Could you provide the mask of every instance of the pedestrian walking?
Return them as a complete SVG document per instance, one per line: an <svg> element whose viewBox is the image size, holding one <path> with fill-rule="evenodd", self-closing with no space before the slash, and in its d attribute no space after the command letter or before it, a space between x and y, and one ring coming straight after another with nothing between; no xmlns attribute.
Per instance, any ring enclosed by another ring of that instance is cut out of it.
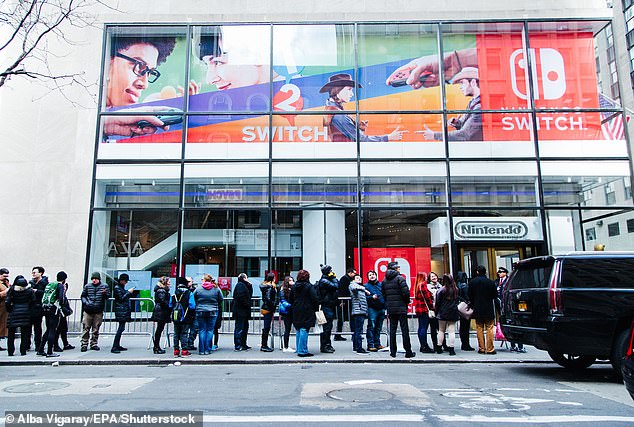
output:
<svg viewBox="0 0 634 427"><path fill-rule="evenodd" d="M415 353L412 351L407 316L410 297L410 292L406 282L400 273L400 267L397 262L390 262L383 282L383 291L386 303L388 317L390 324L390 357L396 357L397 349L396 335L397 329L400 326L404 348L406 352L404 357L409 358L415 357Z"/></svg>
<svg viewBox="0 0 634 427"><path fill-rule="evenodd" d="M292 326L293 308L290 302L290 293L295 282L292 276L286 276L280 290L280 298L279 311L284 325L284 329L282 345L282 352L293 352L296 350L289 346L290 333Z"/></svg>
<svg viewBox="0 0 634 427"><path fill-rule="evenodd" d="M32 323L32 312L35 306L35 294L26 279L19 274L14 280L13 284L9 289L6 296L5 306L8 313L8 321L7 319L8 331L7 346L8 356L13 356L15 351L15 338L16 330L20 330L20 355L25 356L29 348Z"/></svg>
<svg viewBox="0 0 634 427"><path fill-rule="evenodd" d="M292 286L289 298L289 302L293 305L293 324L296 330L296 346L298 357L311 357L315 355L308 351L308 335L310 328L314 327L316 319L315 313L319 308L319 300L317 287L310 283L310 273L306 270L301 269L297 275L297 282Z"/></svg>
<svg viewBox="0 0 634 427"><path fill-rule="evenodd" d="M264 281L260 284L260 288L262 299L261 314L263 318L263 326L261 338L261 346L260 350L264 352L272 352L273 348L269 346L269 336L274 313L277 305L277 290L275 282L275 275L272 273L267 273Z"/></svg>
<svg viewBox="0 0 634 427"><path fill-rule="evenodd" d="M451 357L456 355L454 348L455 342L455 327L456 323L459 319L458 304L458 290L452 275L444 274L442 280L443 287L437 292L435 308L439 323L439 327L436 351L440 355L443 351L443 344L445 344L445 334L447 331L447 349Z"/></svg>
<svg viewBox="0 0 634 427"><path fill-rule="evenodd" d="M385 348L381 344L381 333L383 324L385 317L385 300L383 294L382 283L378 281L378 274L373 270L369 270L367 274L368 281L364 285L369 294L367 295L368 309L368 321L366 334L368 351L375 352Z"/></svg>
<svg viewBox="0 0 634 427"><path fill-rule="evenodd" d="M367 297L371 293L363 286L361 276L355 275L349 286L349 291L351 298L351 324L354 324L352 341L353 343L353 350L356 354L365 355L370 354L363 347L363 336L364 324L368 309Z"/></svg>
<svg viewBox="0 0 634 427"><path fill-rule="evenodd" d="M496 354L494 347L495 325L495 316L494 301L497 297L497 291L494 282L486 277L486 268L481 265L476 267L476 277L471 279L469 283L469 299L473 313L472 317L476 322L476 329L478 344L478 353L485 354ZM486 345L485 342L485 331L486 333Z"/></svg>
<svg viewBox="0 0 634 427"><path fill-rule="evenodd" d="M219 308L223 302L223 296L214 279L209 274L205 274L203 283L194 291L194 296L196 315L199 331L199 344L198 349L200 355L210 355L213 342L213 335Z"/></svg>
<svg viewBox="0 0 634 427"><path fill-rule="evenodd" d="M101 278L100 273L94 272L91 276L90 282L84 285L81 296L82 304L82 324L81 351L84 352L88 350L89 337L90 339L90 350L99 351L98 341L100 328L103 321L103 314L106 302L110 297L110 292L107 286L101 282Z"/></svg>
<svg viewBox="0 0 634 427"><path fill-rule="evenodd" d="M154 308L151 320L155 322L154 342L153 351L154 354L164 354L165 350L160 347L160 339L166 325L171 322L170 294L169 290L170 286L170 278L166 276L162 276L154 289Z"/></svg>
<svg viewBox="0 0 634 427"><path fill-rule="evenodd" d="M120 345L121 337L125 329L127 322L131 321L131 314L130 299L132 296L135 289L134 286L126 290L125 287L129 281L129 275L125 273L121 273L113 288L115 321L118 322L118 327L116 332L111 350L112 353L119 353L128 349Z"/></svg>
<svg viewBox="0 0 634 427"><path fill-rule="evenodd" d="M418 324L417 334L419 341L421 353L434 353L433 349L429 347L427 337L427 331L430 320L430 315L436 315L433 309L434 305L433 297L429 289L427 283L427 275L424 271L417 274L414 290L414 309ZM435 343L437 338L432 337L432 342Z"/></svg>
<svg viewBox="0 0 634 427"><path fill-rule="evenodd" d="M336 312L340 300L338 299L339 291L341 283L337 279L332 267L328 265L320 265L322 275L317 284L317 290L322 310L326 319L326 323L321 325L322 331L320 334L320 352L325 353L334 353L335 351L331 339L334 319L339 315ZM334 339L337 340L337 335Z"/></svg>
<svg viewBox="0 0 634 427"><path fill-rule="evenodd" d="M249 321L252 316L251 310L252 308L253 285L248 281L248 277L246 273L241 273L238 277L238 281L233 292L233 313L235 321L234 332L234 351L245 351L252 348L247 344L247 340L249 325Z"/></svg>

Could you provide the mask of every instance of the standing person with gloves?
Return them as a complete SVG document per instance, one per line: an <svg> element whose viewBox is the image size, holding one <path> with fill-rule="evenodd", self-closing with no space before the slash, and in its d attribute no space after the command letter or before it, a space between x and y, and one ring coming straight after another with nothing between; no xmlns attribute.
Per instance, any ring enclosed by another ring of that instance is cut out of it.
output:
<svg viewBox="0 0 634 427"><path fill-rule="evenodd" d="M364 286L369 292L367 297L368 307L368 322L366 335L368 348L368 351L375 352L384 348L381 344L380 340L380 336L385 315L385 301L382 288L382 283L378 281L378 275L373 269L367 272L368 283L367 281Z"/></svg>
<svg viewBox="0 0 634 427"><path fill-rule="evenodd" d="M339 302L337 297L341 284L336 278L336 274L332 271L332 267L328 265L320 265L322 275L317 285L317 289L322 309L327 321L322 327L323 331L320 335L320 351L323 353L334 353L336 349L332 346L331 337L334 320L338 303Z"/></svg>
<svg viewBox="0 0 634 427"><path fill-rule="evenodd" d="M119 353L128 349L121 346L120 341L127 322L131 321L131 314L130 299L135 289L133 286L126 291L125 287L129 280L129 275L125 273L121 273L113 289L115 319L118 323L118 329L117 329L111 350L112 353Z"/></svg>
<svg viewBox="0 0 634 427"><path fill-rule="evenodd" d="M405 357L410 358L415 357L415 353L412 352L409 331L407 314L410 297L410 292L406 282L400 273L400 267L397 262L390 262L383 282L383 291L386 303L388 315L390 323L390 357L396 357L397 350L396 335L397 327L400 325L403 343L406 352Z"/></svg>
<svg viewBox="0 0 634 427"><path fill-rule="evenodd" d="M262 302L261 313L263 317L263 326L261 340L261 346L260 350L264 352L271 352L274 350L268 344L271 326L277 303L277 290L275 282L275 275L272 273L267 273L264 281L260 285L260 289L262 297Z"/></svg>
<svg viewBox="0 0 634 427"><path fill-rule="evenodd" d="M247 345L247 340L249 325L249 321L252 315L251 313L253 290L252 284L248 281L248 277L246 273L241 273L238 277L238 281L233 291L233 314L235 319L234 336L234 351L245 351L250 349L251 347Z"/></svg>
<svg viewBox="0 0 634 427"><path fill-rule="evenodd" d="M170 298L169 288L170 286L170 278L166 276L162 276L154 289L154 309L151 320L157 323L154 335L154 341L153 354L164 354L165 350L160 347L160 339L165 327L167 323L170 323L171 319Z"/></svg>

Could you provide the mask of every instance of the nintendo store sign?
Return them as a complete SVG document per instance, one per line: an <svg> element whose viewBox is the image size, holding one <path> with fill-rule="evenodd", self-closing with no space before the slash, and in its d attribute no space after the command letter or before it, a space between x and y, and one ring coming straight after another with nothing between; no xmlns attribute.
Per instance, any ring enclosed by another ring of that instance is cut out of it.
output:
<svg viewBox="0 0 634 427"><path fill-rule="evenodd" d="M479 217L468 217L466 218L454 217L454 238L456 241L475 240L542 240L541 225L537 217L507 217L501 218Z"/></svg>

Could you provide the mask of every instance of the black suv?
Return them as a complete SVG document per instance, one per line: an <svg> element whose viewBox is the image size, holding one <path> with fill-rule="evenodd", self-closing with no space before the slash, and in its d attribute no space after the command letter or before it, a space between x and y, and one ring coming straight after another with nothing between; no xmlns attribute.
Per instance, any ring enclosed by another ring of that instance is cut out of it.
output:
<svg viewBox="0 0 634 427"><path fill-rule="evenodd" d="M503 293L501 320L502 330L508 340L528 344L547 351L553 360L565 368L580 369L587 368L597 359L610 360L616 372L620 376L629 336L629 330L634 318L634 252L577 252L564 255L537 257L519 261Z"/></svg>

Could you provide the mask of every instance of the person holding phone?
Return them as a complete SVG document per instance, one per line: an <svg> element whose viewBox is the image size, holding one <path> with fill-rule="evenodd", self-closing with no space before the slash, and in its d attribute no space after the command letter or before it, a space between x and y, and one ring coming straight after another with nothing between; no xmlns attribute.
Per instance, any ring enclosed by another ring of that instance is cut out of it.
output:
<svg viewBox="0 0 634 427"><path fill-rule="evenodd" d="M125 273L121 273L113 289L115 319L118 323L118 328L116 332L111 352L116 353L127 350L127 348L121 346L120 342L123 331L124 332L126 323L131 320L131 312L130 301L135 289L133 286L126 291L125 287L129 280L129 275Z"/></svg>

